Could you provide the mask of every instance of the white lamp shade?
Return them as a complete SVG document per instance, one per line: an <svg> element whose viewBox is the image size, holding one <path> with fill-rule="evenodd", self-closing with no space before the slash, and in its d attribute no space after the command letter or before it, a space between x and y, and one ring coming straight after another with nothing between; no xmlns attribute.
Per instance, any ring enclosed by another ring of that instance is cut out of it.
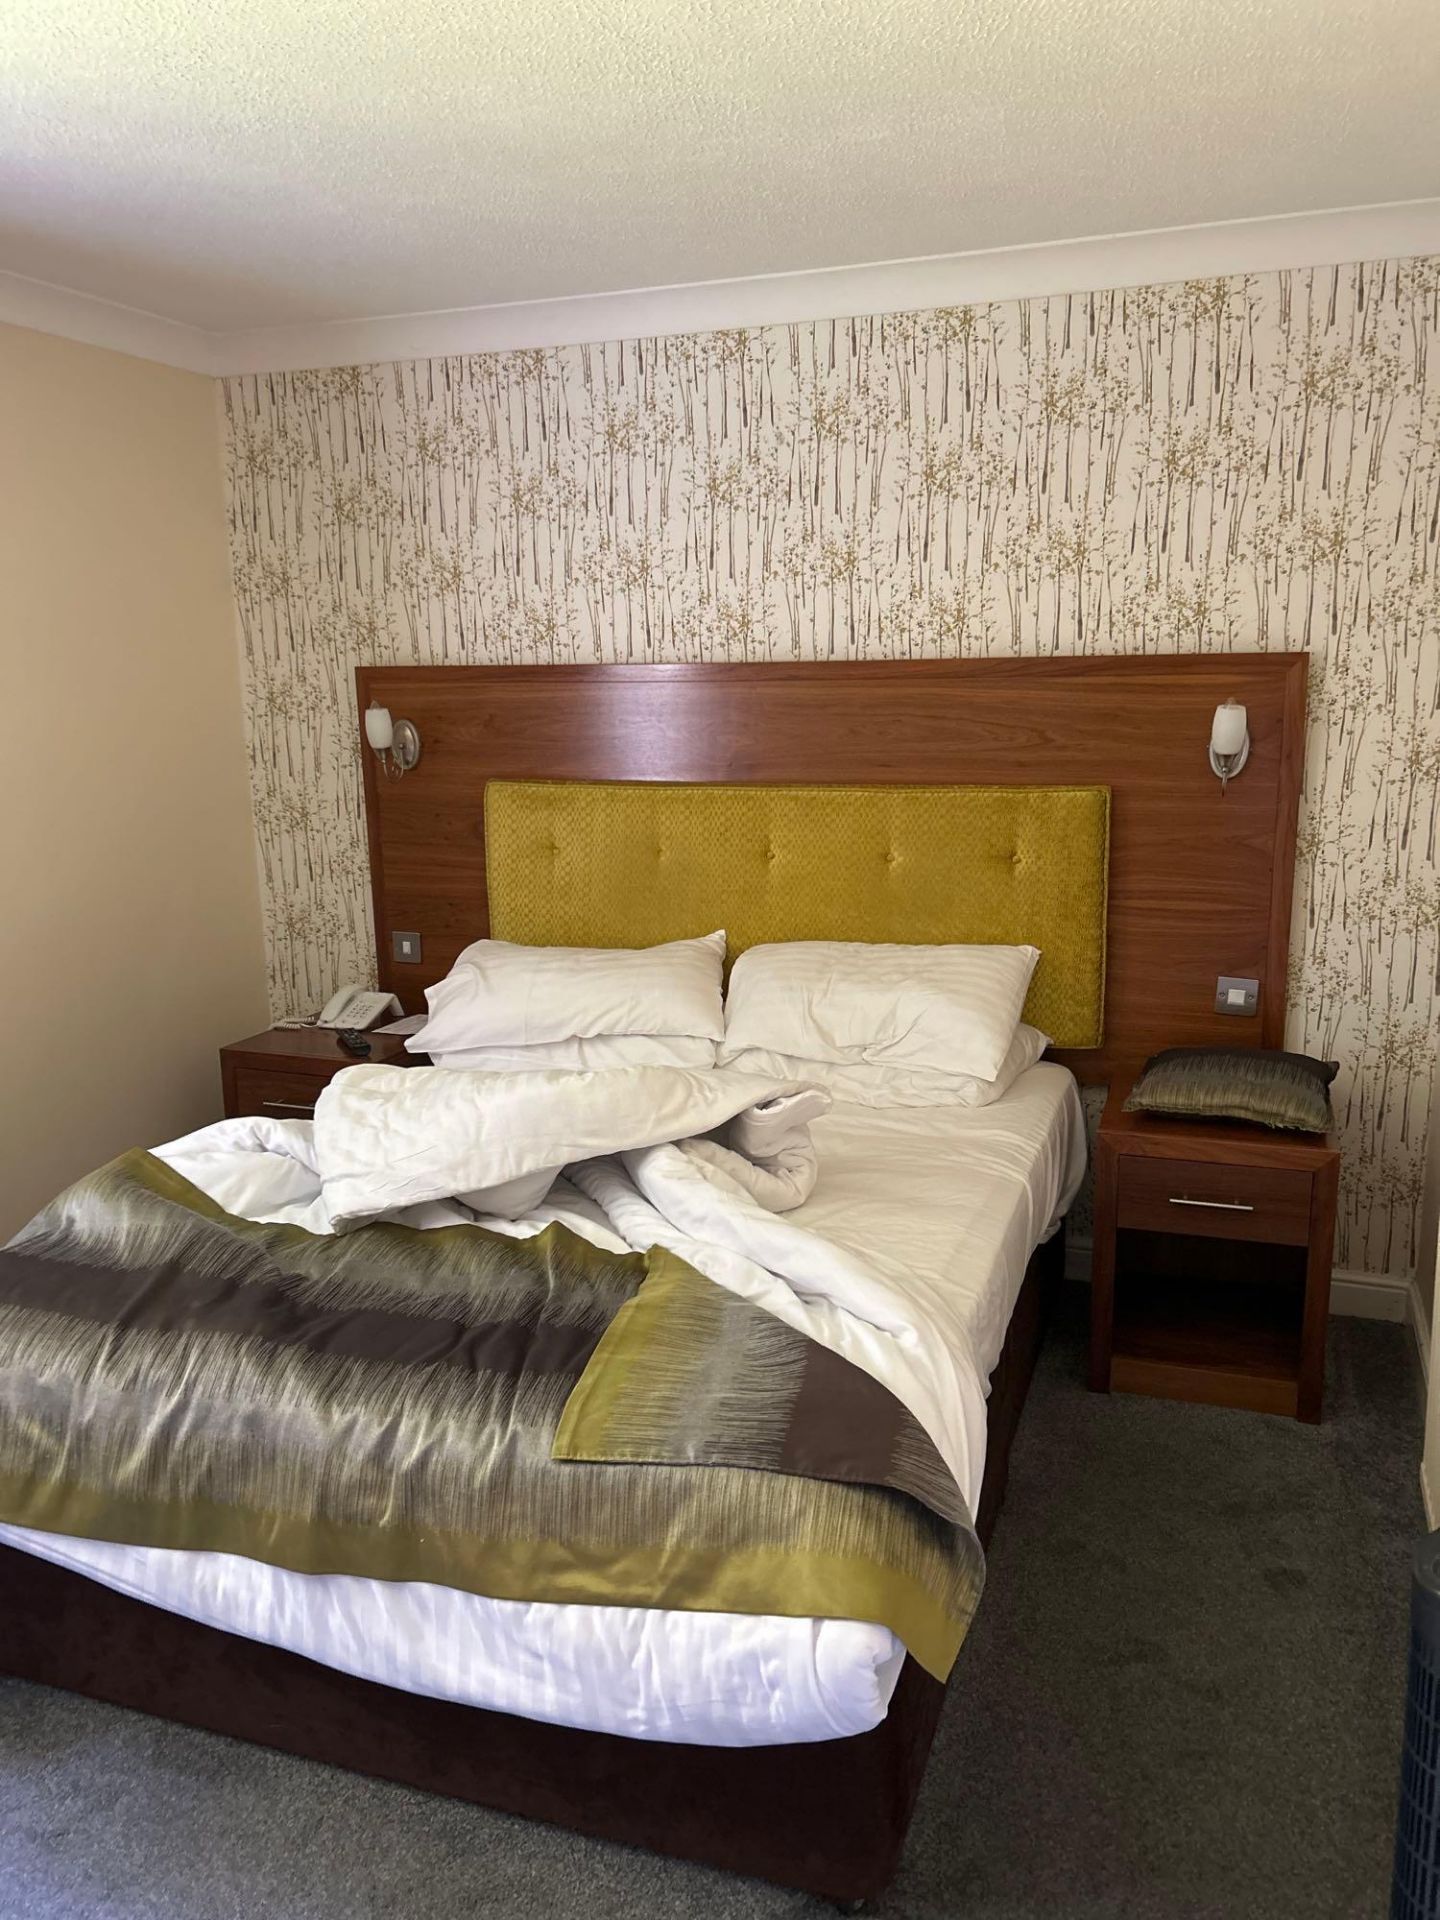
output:
<svg viewBox="0 0 1440 1920"><path fill-rule="evenodd" d="M1212 728L1211 751L1220 756L1230 756L1240 752L1247 740L1247 710L1244 705L1230 701L1216 708Z"/></svg>
<svg viewBox="0 0 1440 1920"><path fill-rule="evenodd" d="M366 709L364 716L365 733L370 746L378 752L385 752L392 747L394 729L391 714L387 708L372 706Z"/></svg>

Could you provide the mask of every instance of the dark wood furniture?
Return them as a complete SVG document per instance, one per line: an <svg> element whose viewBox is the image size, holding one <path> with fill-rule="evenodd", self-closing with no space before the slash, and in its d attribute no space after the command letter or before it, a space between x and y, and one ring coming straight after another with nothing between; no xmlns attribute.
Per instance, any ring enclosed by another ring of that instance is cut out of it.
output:
<svg viewBox="0 0 1440 1920"><path fill-rule="evenodd" d="M721 1748L653 1742L566 1728L406 1693L351 1676L297 1655L181 1618L18 1550L0 1546L0 1671L359 1772L559 1824L581 1832L757 1876L841 1902L880 1894L897 1867L946 1690L907 1657L887 1717L867 1734L786 1746ZM1041 1343L1050 1298L1063 1270L1063 1235L1058 1234L1033 1256L989 1389L987 1459L976 1527L987 1545L1000 1509L1013 1441Z"/></svg>
<svg viewBox="0 0 1440 1920"><path fill-rule="evenodd" d="M275 1118L311 1118L319 1093L338 1070L358 1064L356 1058L341 1047L336 1033L329 1029L271 1029L220 1048L224 1116L263 1115ZM406 1052L403 1037L369 1032L371 1063L410 1066L424 1059Z"/></svg>
<svg viewBox="0 0 1440 1920"><path fill-rule="evenodd" d="M1112 1090L1096 1141L1090 1385L1098 1391L1122 1390L1288 1415L1314 1423L1321 1418L1325 1348L1339 1167L1339 1151L1324 1138L1231 1122L1207 1122L1123 1112L1129 1077Z"/></svg>
<svg viewBox="0 0 1440 1920"><path fill-rule="evenodd" d="M1188 657L566 667L359 667L355 678L360 709L375 701L420 727L422 760L403 780L378 779L374 754L362 752L380 984L420 1012L424 987L444 976L460 948L487 932L483 792L489 778L1109 785L1112 791L1105 1045L1059 1057L1092 1084L1165 1044L1282 1045L1295 836L1304 743L1306 655L1278 653ZM1232 695L1247 705L1252 742L1248 765L1224 793L1206 758L1214 707ZM1260 980L1259 1017L1237 1019L1213 1011L1219 974ZM421 964L392 958L392 933L421 933Z"/></svg>

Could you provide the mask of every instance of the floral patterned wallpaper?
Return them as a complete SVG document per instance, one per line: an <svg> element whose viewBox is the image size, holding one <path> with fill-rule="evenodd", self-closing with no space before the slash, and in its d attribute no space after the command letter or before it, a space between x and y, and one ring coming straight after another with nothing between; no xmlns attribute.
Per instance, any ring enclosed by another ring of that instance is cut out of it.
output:
<svg viewBox="0 0 1440 1920"><path fill-rule="evenodd" d="M1440 542L1440 261L1424 258L783 327L227 380L224 384L235 585L275 1012L308 1009L372 965L352 664L1030 654L1308 648L1313 658L1289 1041L1343 1062L1335 1093L1346 1147L1338 1259L1349 1268L1403 1273L1411 1264L1440 1002Z"/></svg>

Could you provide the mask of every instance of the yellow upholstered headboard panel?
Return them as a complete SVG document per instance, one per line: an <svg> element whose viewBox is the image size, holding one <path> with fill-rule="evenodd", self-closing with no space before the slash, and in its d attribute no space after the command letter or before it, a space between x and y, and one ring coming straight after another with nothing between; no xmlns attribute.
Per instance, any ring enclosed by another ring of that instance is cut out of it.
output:
<svg viewBox="0 0 1440 1920"><path fill-rule="evenodd" d="M801 940L857 940L907 943L1033 943L1042 953L1026 1004L1026 1018L1066 1049L1099 1046L1103 1036L1110 794L1107 787L713 784L489 781L485 794L486 863L491 935L535 945L641 946L726 928L731 958L756 943Z"/></svg>

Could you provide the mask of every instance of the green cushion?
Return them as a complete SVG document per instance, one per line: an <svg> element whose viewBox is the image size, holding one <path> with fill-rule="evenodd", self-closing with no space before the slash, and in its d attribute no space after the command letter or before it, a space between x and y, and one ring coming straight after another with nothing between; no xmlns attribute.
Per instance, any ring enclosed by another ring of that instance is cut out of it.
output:
<svg viewBox="0 0 1440 1920"><path fill-rule="evenodd" d="M1205 1119L1233 1119L1275 1128L1326 1133L1334 1123L1328 1090L1339 1064L1278 1050L1233 1047L1229 1048L1178 1048L1164 1051L1150 1058L1123 1106L1125 1112L1151 1112Z"/></svg>

